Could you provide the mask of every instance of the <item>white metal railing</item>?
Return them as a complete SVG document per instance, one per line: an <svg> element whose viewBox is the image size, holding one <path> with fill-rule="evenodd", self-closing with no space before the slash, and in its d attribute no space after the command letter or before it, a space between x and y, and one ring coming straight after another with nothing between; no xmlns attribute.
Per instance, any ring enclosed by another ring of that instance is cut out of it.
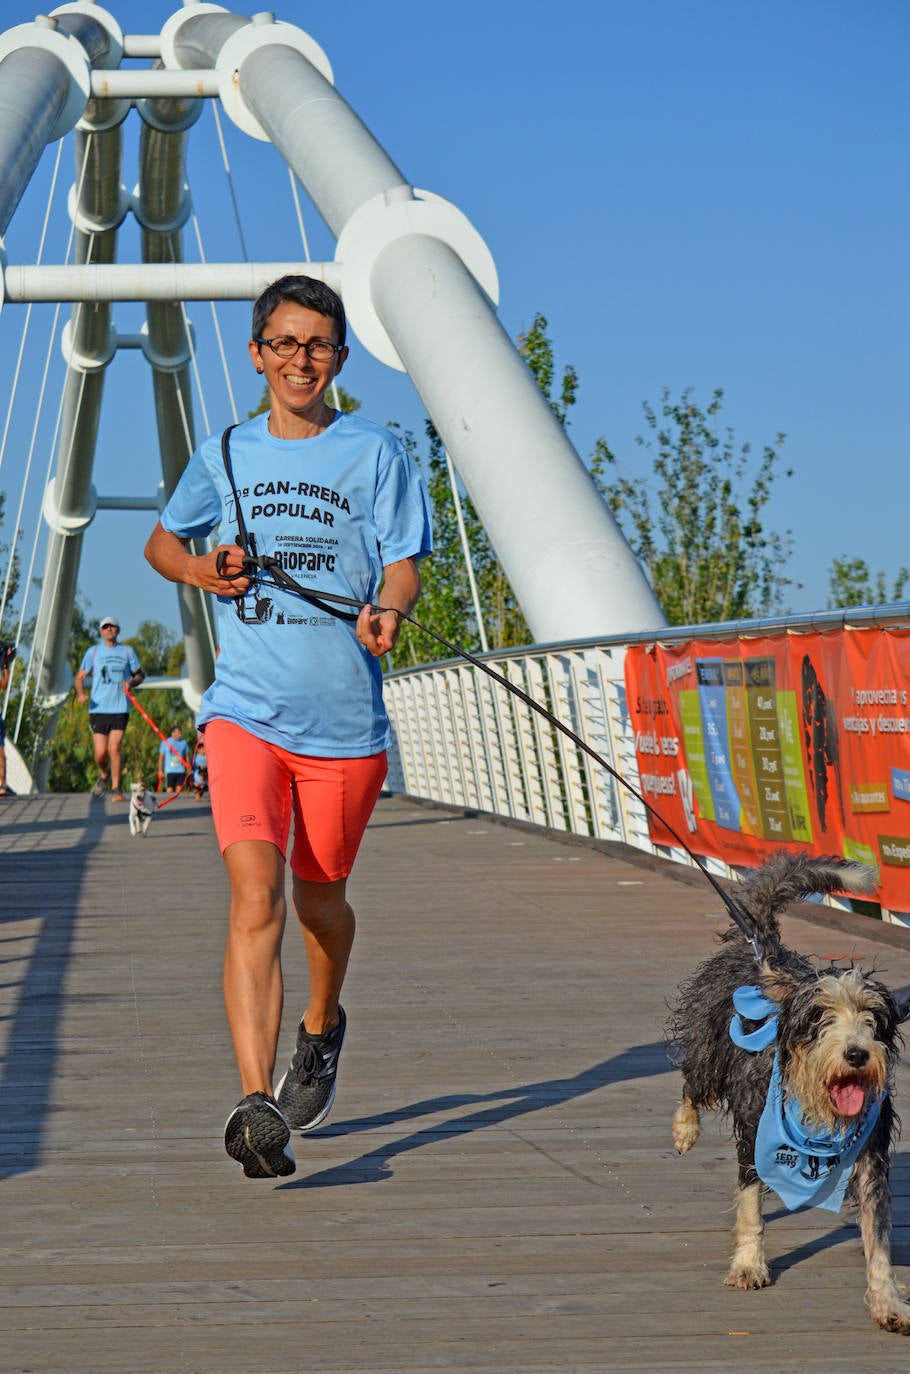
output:
<svg viewBox="0 0 910 1374"><path fill-rule="evenodd" d="M389 784L395 790L450 805L474 808L584 836L618 840L652 850L643 805L547 721L473 666L456 660L387 676L384 696L393 728ZM637 787L638 771L626 702L623 669L625 646L597 645L540 647L501 655L486 654L485 661L564 722Z"/></svg>
<svg viewBox="0 0 910 1374"><path fill-rule="evenodd" d="M656 846L650 840L646 811L641 802L553 726L491 679L460 659L389 674L385 680L385 697L394 739L389 754L389 786L398 792L452 806L476 809L590 838L613 840L692 866L693 862L682 849ZM557 716L637 789L640 783L634 736L626 701L624 662L626 648L634 643L683 641L695 638L721 640L744 635L910 624L910 606L903 604L752 621L675 628L612 640L547 645L483 656L483 660ZM735 877L738 872L720 860L703 860L713 875ZM910 924L906 914L882 910L883 919ZM851 909L846 899L831 898L830 904Z"/></svg>

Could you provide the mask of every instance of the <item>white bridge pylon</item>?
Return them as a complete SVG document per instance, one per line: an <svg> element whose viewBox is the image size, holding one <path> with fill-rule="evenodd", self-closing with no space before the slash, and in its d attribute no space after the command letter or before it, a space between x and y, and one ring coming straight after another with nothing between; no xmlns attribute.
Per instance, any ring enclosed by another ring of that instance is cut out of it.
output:
<svg viewBox="0 0 910 1374"><path fill-rule="evenodd" d="M498 290L496 267L480 235L455 205L411 185L333 85L331 66L321 48L302 30L265 12L246 18L214 4L187 0L156 35L124 35L113 15L92 0L77 0L0 35L0 232L3 236L47 144L74 132L75 180L69 203L75 234L74 265L1 264L4 302L58 301L74 303L63 341L66 372L54 476L43 500L49 535L34 647L40 691L60 701L69 687L66 650L84 532L99 506L136 508L138 502L98 497L91 480L105 372L119 348L141 348L152 370L165 500L195 447L186 300L253 299L274 278L290 270L320 277L339 291L358 341L385 364L407 371L470 494L539 643L660 628L664 617L627 543L495 312ZM270 140L308 192L337 241L334 262L184 263L181 232L190 212L184 177L186 138L206 99L218 99L232 122L255 139ZM187 667L184 695L193 707L214 674L212 610L201 592L178 588ZM132 195L122 185L122 124L134 108L142 121L139 186ZM115 264L118 228L130 212L142 226L142 263ZM141 334L118 334L111 315L114 302L144 300L148 317ZM122 58L152 58L151 67L121 67ZM141 503L156 511L161 496Z"/></svg>

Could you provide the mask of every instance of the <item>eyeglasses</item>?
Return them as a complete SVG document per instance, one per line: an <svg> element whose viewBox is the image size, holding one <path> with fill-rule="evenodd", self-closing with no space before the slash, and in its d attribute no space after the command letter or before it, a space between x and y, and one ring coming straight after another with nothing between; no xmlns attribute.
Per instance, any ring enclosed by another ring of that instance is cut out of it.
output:
<svg viewBox="0 0 910 1374"><path fill-rule="evenodd" d="M297 340L294 336L285 335L269 339L257 338L253 342L269 347L278 357L286 360L294 357L302 348L313 361L326 362L331 361L343 349L344 345L336 345L323 339L312 339L305 342Z"/></svg>

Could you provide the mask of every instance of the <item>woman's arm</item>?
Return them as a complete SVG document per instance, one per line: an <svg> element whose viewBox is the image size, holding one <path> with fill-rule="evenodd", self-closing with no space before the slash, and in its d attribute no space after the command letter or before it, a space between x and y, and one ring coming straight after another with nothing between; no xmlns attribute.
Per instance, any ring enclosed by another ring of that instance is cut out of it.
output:
<svg viewBox="0 0 910 1374"><path fill-rule="evenodd" d="M418 561L414 558L407 558L388 565L384 568L383 580L379 596L379 604L388 609L376 613L371 606L365 606L359 614L356 627L358 639L371 654L378 657L392 649L399 635L403 615L409 615L419 600L421 585Z"/></svg>
<svg viewBox="0 0 910 1374"><path fill-rule="evenodd" d="M205 591L222 596L240 596L249 588L250 578L242 576L243 552L236 544L223 545L203 555L194 555L189 548L189 542L164 529L159 520L152 532L145 549L145 558L155 570L168 580L198 587ZM228 580L217 571L216 561L223 551L225 555L223 570L232 580Z"/></svg>

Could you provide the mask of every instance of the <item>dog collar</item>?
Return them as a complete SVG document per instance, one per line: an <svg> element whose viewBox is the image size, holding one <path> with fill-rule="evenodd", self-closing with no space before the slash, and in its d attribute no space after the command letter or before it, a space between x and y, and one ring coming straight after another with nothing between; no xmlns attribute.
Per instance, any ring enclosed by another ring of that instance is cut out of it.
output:
<svg viewBox="0 0 910 1374"><path fill-rule="evenodd" d="M737 1046L751 1052L758 1052L772 1043L776 1039L779 1007L777 1003L764 995L756 985L742 985L734 991L732 1000L736 1013L731 1020L729 1030L730 1037ZM745 1032L742 1017L752 1021L764 1023L751 1032Z"/></svg>

